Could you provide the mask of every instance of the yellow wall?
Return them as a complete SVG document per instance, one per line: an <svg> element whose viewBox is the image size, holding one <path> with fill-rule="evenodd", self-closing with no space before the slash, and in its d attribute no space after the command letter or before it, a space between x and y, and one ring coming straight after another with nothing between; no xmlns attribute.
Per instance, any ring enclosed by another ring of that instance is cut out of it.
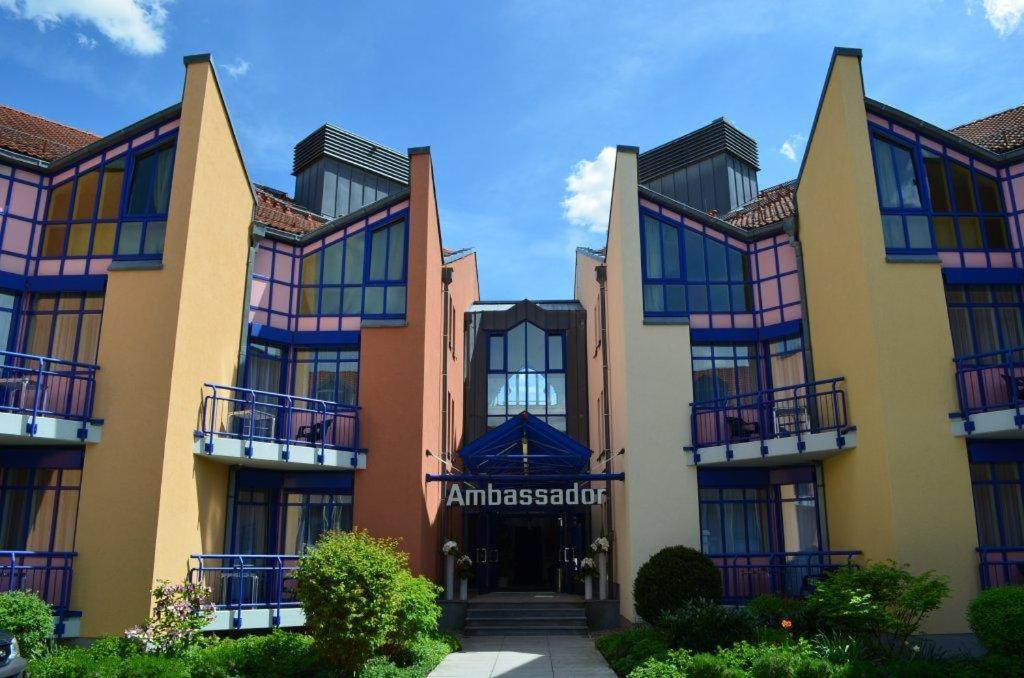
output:
<svg viewBox="0 0 1024 678"><path fill-rule="evenodd" d="M607 294L612 453L625 448L625 455L614 459L613 471L625 471L625 482L613 484L615 571L620 590L620 612L625 619L634 619L632 584L636 570L661 548L677 544L700 548L696 469L687 466L683 449L690 437L688 405L692 398L689 327L685 325L645 325L643 321L641 257L637 181L637 155L635 149L620 147L616 156L606 260L608 273ZM578 286L593 284L593 274L578 271ZM592 398L591 420L597 420L596 400ZM593 298L594 292L576 294L578 298ZM591 383L591 388L600 390L600 380ZM592 354L594 340L592 335L587 339Z"/></svg>
<svg viewBox="0 0 1024 678"><path fill-rule="evenodd" d="M105 419L102 443L86 450L76 547L80 555L75 565L72 607L83 611L82 635L88 637L117 632L142 621L151 608L149 590L156 579L183 580L191 553L221 549L227 486L227 466L193 457L193 445L203 382L233 383L239 345L245 280L248 233L255 204L210 61L194 60L187 67L162 270L113 271L109 274L99 355L96 412Z"/></svg>
<svg viewBox="0 0 1024 678"><path fill-rule="evenodd" d="M846 376L850 421L857 426L857 448L824 462L828 527L832 549L861 549L869 560L892 558L909 564L914 572L932 569L951 578L953 598L928 624L928 632L965 632L964 607L979 590L975 551L977 541L965 444L951 435L947 415L955 406L951 342L939 264L887 263L870 153L859 56L839 55L834 59L798 189L799 238L803 244L808 307L816 378Z"/></svg>

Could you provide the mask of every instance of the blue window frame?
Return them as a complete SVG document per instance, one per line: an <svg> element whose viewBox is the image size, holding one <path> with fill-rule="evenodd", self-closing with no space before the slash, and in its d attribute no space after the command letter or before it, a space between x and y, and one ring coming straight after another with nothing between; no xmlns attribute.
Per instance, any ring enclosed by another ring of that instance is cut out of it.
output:
<svg viewBox="0 0 1024 678"><path fill-rule="evenodd" d="M757 344L695 344L691 347L694 402L702 402L724 398L740 394L753 393L760 390L761 378L760 362Z"/></svg>
<svg viewBox="0 0 1024 678"><path fill-rule="evenodd" d="M84 363L95 363L97 359L104 299L102 293L95 293L72 291L64 291L56 293L40 293L32 296L27 317L27 327L24 353Z"/></svg>
<svg viewBox="0 0 1024 678"><path fill-rule="evenodd" d="M355 348L299 348L295 349L294 368L294 386L292 393L299 396L334 402L344 405L357 405L358 399L359 351Z"/></svg>
<svg viewBox="0 0 1024 678"><path fill-rule="evenodd" d="M560 332L548 332L530 322L522 322L504 333L493 333L488 336L488 412L487 425L491 428L501 425L509 418L526 410L560 431L566 431L566 410L565 336Z"/></svg>
<svg viewBox="0 0 1024 678"><path fill-rule="evenodd" d="M406 289L407 243L406 220L401 218L355 233L303 257L301 261L298 316L360 315L373 318L404 318L406 308Z"/></svg>
<svg viewBox="0 0 1024 678"><path fill-rule="evenodd" d="M124 215L118 234L115 253L118 258L162 258L176 145L172 142L142 153L133 155L124 198Z"/></svg>
<svg viewBox="0 0 1024 678"><path fill-rule="evenodd" d="M960 357L1017 348L1024 346L1024 299L1021 287L1014 285L968 285L946 284L945 290L948 313L955 355ZM995 362L1003 359L1000 355L980 359Z"/></svg>
<svg viewBox="0 0 1024 678"><path fill-rule="evenodd" d="M746 313L753 310L752 279L748 254L719 240L712 238L679 224L671 223L642 209L641 233L644 312L647 317L677 317L697 313Z"/></svg>
<svg viewBox="0 0 1024 678"><path fill-rule="evenodd" d="M993 454L978 454L972 451L970 469L978 533L979 545L984 548L1024 548L1024 455L1018 450L1006 450Z"/></svg>
<svg viewBox="0 0 1024 678"><path fill-rule="evenodd" d="M901 141L875 128L870 135L877 188L883 223L883 234L887 252L896 254L942 251L1004 251L1012 248L1002 193L998 180L975 168L921 146Z"/></svg>
<svg viewBox="0 0 1024 678"><path fill-rule="evenodd" d="M76 467L67 466L35 467L13 465L0 468L0 550L73 551L81 481L80 456Z"/></svg>

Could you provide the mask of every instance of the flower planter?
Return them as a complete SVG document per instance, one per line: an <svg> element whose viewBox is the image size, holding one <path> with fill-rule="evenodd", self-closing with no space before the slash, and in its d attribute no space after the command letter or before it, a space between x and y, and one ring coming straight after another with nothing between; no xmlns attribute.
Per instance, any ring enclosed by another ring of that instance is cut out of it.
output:
<svg viewBox="0 0 1024 678"><path fill-rule="evenodd" d="M607 600L608 596L607 556L607 553L603 552L599 552L597 555L597 559L599 591L599 600Z"/></svg>
<svg viewBox="0 0 1024 678"><path fill-rule="evenodd" d="M454 574L455 556L452 554L448 554L445 559L445 582L446 600L454 600Z"/></svg>
<svg viewBox="0 0 1024 678"><path fill-rule="evenodd" d="M590 576L586 576L584 579L584 586L585 600L589 601L593 599L593 586L592 582L593 578Z"/></svg>
<svg viewBox="0 0 1024 678"><path fill-rule="evenodd" d="M460 580L460 601L468 601L468 579L464 578Z"/></svg>

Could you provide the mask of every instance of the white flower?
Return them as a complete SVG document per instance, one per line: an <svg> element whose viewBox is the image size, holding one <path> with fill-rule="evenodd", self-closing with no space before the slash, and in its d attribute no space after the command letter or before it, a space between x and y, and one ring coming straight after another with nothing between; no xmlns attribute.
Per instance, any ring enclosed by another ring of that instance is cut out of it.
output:
<svg viewBox="0 0 1024 678"><path fill-rule="evenodd" d="M458 551L458 546L455 541L449 540L443 545L442 549L443 555L455 555Z"/></svg>
<svg viewBox="0 0 1024 678"><path fill-rule="evenodd" d="M463 555L457 561L459 565L466 566L471 566L473 563L472 559L467 555Z"/></svg>
<svg viewBox="0 0 1024 678"><path fill-rule="evenodd" d="M587 569L596 567L594 560L588 557L584 557L580 562L580 569Z"/></svg>
<svg viewBox="0 0 1024 678"><path fill-rule="evenodd" d="M598 537L591 545L591 549L596 553L607 553L610 549L610 545L608 539L604 537Z"/></svg>

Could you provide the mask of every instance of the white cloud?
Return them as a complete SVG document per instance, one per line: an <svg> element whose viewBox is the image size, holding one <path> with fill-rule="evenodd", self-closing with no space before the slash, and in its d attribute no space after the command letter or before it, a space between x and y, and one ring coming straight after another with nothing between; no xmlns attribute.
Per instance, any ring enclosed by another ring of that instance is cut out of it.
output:
<svg viewBox="0 0 1024 678"><path fill-rule="evenodd" d="M0 7L7 9L19 18L34 21L41 31L65 21L91 24L113 42L129 52L144 55L151 55L163 52L166 45L162 30L167 16L162 0L0 0ZM79 36L78 43L85 46Z"/></svg>
<svg viewBox="0 0 1024 678"><path fill-rule="evenodd" d="M779 150L782 155L791 161L796 161L798 150L802 147L806 140L805 136L799 133L790 135L783 143Z"/></svg>
<svg viewBox="0 0 1024 678"><path fill-rule="evenodd" d="M586 227L590 232L603 232L607 230L616 150L612 147L604 147L594 160L581 160L574 167L572 172L566 179L567 194L562 203L564 217L573 225Z"/></svg>
<svg viewBox="0 0 1024 678"><path fill-rule="evenodd" d="M224 65L224 69L229 76L236 79L245 75L249 72L251 65L249 62L241 58L236 58L234 63Z"/></svg>
<svg viewBox="0 0 1024 678"><path fill-rule="evenodd" d="M80 32L76 34L77 44L85 49L90 50L94 49L97 45L97 41L95 39L88 36Z"/></svg>
<svg viewBox="0 0 1024 678"><path fill-rule="evenodd" d="M986 18L998 34L1002 37L1009 36L1017 30L1024 18L1024 0L982 0L982 4Z"/></svg>

